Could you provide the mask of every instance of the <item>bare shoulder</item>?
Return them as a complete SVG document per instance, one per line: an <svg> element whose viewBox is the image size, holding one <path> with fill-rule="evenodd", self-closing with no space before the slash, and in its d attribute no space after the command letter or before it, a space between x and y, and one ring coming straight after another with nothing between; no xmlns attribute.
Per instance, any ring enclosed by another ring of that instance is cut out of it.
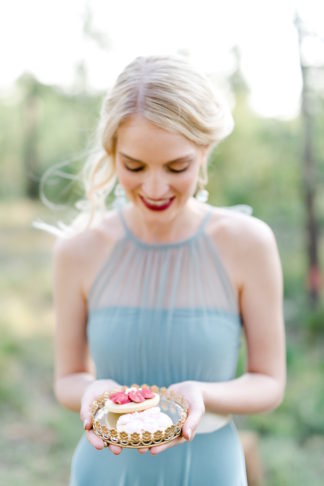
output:
<svg viewBox="0 0 324 486"><path fill-rule="evenodd" d="M235 287L239 290L242 286L250 270L256 268L266 260L278 260L278 253L276 241L273 231L267 223L253 216L249 215L227 208L215 208L208 228L208 232L218 249L222 258L224 264Z"/></svg>
<svg viewBox="0 0 324 486"><path fill-rule="evenodd" d="M63 238L57 238L54 249L55 253L72 257L72 259L85 258L94 251L97 250L100 245L109 246L109 244L113 244L120 231L121 226L115 212L108 212L102 219L102 220L90 228L79 232L69 237Z"/></svg>
<svg viewBox="0 0 324 486"><path fill-rule="evenodd" d="M54 269L58 267L63 268L68 276L72 271L74 275L79 281L84 294L87 296L91 283L104 259L106 258L116 242L120 238L121 230L121 226L119 220L114 212L110 212L105 215L103 219L94 226L88 229L79 232L71 236L64 238L58 238L55 242L53 255Z"/></svg>
<svg viewBox="0 0 324 486"><path fill-rule="evenodd" d="M216 239L224 242L234 248L238 252L245 252L253 248L261 246L271 246L276 243L273 231L267 223L255 217L235 210L224 208L215 208L211 220L209 227L209 231L211 236Z"/></svg>

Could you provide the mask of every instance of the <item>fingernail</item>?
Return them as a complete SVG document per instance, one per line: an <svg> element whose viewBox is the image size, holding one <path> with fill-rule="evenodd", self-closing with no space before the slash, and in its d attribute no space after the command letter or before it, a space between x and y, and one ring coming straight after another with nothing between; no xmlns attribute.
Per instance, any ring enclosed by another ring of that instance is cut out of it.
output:
<svg viewBox="0 0 324 486"><path fill-rule="evenodd" d="M90 424L90 420L89 419L85 419L83 423L84 429L86 429Z"/></svg>
<svg viewBox="0 0 324 486"><path fill-rule="evenodd" d="M187 434L188 440L190 440L192 435L192 431L190 428L187 430Z"/></svg>

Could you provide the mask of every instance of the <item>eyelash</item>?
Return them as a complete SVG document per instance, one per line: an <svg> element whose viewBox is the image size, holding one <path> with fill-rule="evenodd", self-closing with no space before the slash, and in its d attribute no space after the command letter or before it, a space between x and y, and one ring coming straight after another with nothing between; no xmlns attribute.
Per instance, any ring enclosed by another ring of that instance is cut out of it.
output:
<svg viewBox="0 0 324 486"><path fill-rule="evenodd" d="M178 170L170 169L169 168L170 172L175 173L180 173L185 172L188 168L189 167L184 167L186 168Z"/></svg>
<svg viewBox="0 0 324 486"><path fill-rule="evenodd" d="M144 169L142 168L144 167L133 168L135 169L130 168L125 165L125 167L128 171L133 172L138 172Z"/></svg>
<svg viewBox="0 0 324 486"><path fill-rule="evenodd" d="M178 174L184 172L189 168L187 167L184 168L179 170L177 170L169 168L168 170L173 173ZM143 168L145 167L140 167L132 169L132 168L127 167L127 165L126 164L126 169L131 172L139 172L145 169Z"/></svg>

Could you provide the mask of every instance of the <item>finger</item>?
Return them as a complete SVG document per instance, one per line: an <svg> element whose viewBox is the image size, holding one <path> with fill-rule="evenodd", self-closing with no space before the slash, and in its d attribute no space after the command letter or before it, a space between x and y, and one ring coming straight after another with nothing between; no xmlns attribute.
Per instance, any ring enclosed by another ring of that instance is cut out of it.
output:
<svg viewBox="0 0 324 486"><path fill-rule="evenodd" d="M91 445L97 449L98 450L102 450L105 446L105 444L103 440L96 435L93 431L94 430L86 430L86 434L87 438Z"/></svg>
<svg viewBox="0 0 324 486"><path fill-rule="evenodd" d="M105 381L101 383L97 382L96 387L93 387L90 385L89 389L87 389L83 397L81 405L80 414L81 419L84 423L90 421L90 424L92 424L92 417L90 412L92 403L98 398L101 394L109 389L109 385ZM110 385L111 390L108 390L111 392L123 390L121 386L115 383L115 386Z"/></svg>
<svg viewBox="0 0 324 486"><path fill-rule="evenodd" d="M123 448L112 444L109 444L108 447L113 454L118 455L122 452Z"/></svg>
<svg viewBox="0 0 324 486"><path fill-rule="evenodd" d="M152 455L156 455L170 448L185 442L187 441L182 437L179 437L165 444L159 446L155 446L150 448L150 451Z"/></svg>
<svg viewBox="0 0 324 486"><path fill-rule="evenodd" d="M83 422L83 426L85 430L91 430L92 428L92 417L90 416L86 418L85 418Z"/></svg>
<svg viewBox="0 0 324 486"><path fill-rule="evenodd" d="M144 454L150 449L148 448L139 448L138 451L140 454Z"/></svg>
<svg viewBox="0 0 324 486"><path fill-rule="evenodd" d="M82 402L82 403L80 411L80 417L83 423L83 425L85 429L88 429L92 427L92 416L90 412L90 408L91 402L87 402L89 401L85 399Z"/></svg>
<svg viewBox="0 0 324 486"><path fill-rule="evenodd" d="M187 440L192 440L196 432L196 430L202 417L203 413L201 410L198 409L190 412L183 426L182 431L182 436Z"/></svg>

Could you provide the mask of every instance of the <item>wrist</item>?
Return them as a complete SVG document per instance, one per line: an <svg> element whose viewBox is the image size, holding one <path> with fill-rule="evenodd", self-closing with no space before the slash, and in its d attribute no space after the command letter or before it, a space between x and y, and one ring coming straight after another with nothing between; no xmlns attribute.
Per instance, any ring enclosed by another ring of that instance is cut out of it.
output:
<svg viewBox="0 0 324 486"><path fill-rule="evenodd" d="M94 378L91 374L83 372L78 373L74 373L60 377L56 378L54 386L54 390L56 398L60 404L69 409L75 411L79 411L80 407L80 402L82 397L89 386L94 382Z"/></svg>
<svg viewBox="0 0 324 486"><path fill-rule="evenodd" d="M206 412L219 413L226 413L228 412L221 407L221 401L218 397L222 397L221 387L222 389L222 382L200 382L200 388L204 403Z"/></svg>
<svg viewBox="0 0 324 486"><path fill-rule="evenodd" d="M115 381L111 379L94 379L90 382L89 382L84 391L84 394L91 392L91 390L95 389L97 394L101 394L105 392L109 392L117 388L120 388L121 385L120 385Z"/></svg>

